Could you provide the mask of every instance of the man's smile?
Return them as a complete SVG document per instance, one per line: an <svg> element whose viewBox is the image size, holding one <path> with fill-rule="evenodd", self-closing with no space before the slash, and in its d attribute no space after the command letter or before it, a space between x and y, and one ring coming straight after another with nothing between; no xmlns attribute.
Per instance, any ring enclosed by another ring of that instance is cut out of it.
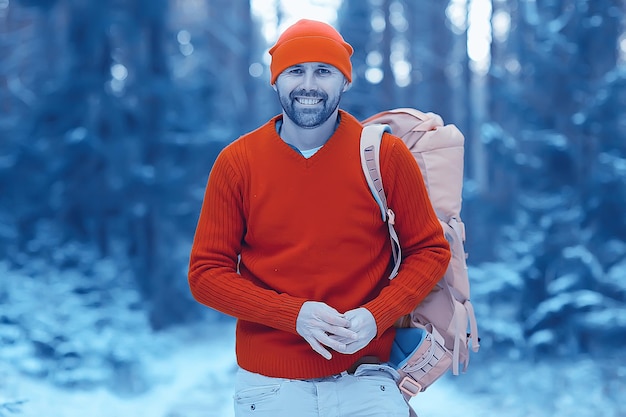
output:
<svg viewBox="0 0 626 417"><path fill-rule="evenodd" d="M319 98L300 97L295 99L297 102L303 105L314 105L319 103L323 100Z"/></svg>

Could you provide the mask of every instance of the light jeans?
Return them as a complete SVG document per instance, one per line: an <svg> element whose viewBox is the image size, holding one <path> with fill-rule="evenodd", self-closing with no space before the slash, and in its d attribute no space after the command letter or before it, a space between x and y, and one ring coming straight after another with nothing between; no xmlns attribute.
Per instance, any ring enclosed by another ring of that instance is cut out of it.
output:
<svg viewBox="0 0 626 417"><path fill-rule="evenodd" d="M320 379L298 380L269 377L247 371L240 368L237 373L235 381L235 394L234 399L235 417L409 417L409 408L395 381L397 374L395 370L387 365L378 365L364 364L359 366L354 374L344 373Z"/></svg>

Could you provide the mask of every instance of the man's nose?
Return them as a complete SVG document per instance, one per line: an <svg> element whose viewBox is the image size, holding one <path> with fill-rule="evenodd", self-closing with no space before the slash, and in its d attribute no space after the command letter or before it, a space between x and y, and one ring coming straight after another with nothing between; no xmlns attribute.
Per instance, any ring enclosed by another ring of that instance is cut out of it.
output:
<svg viewBox="0 0 626 417"><path fill-rule="evenodd" d="M313 71L306 71L303 78L302 87L306 90L313 90L317 88L317 86L315 74Z"/></svg>

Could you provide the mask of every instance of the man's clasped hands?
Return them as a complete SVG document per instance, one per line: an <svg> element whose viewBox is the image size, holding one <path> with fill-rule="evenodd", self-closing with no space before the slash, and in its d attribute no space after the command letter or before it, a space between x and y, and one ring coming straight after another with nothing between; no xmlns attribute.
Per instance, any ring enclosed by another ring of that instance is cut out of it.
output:
<svg viewBox="0 0 626 417"><path fill-rule="evenodd" d="M302 306L296 321L296 330L310 345L314 350L326 359L331 359L332 355L326 347L343 354L352 354L365 347L377 334L377 328L375 320L371 312L363 307L351 310L341 314L337 310L322 302L307 301Z"/></svg>

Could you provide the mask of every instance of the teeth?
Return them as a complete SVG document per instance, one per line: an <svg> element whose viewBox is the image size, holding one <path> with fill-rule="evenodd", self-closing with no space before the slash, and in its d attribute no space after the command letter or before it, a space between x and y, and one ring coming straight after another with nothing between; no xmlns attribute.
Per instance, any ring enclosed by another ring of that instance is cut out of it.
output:
<svg viewBox="0 0 626 417"><path fill-rule="evenodd" d="M313 105L318 103L322 100L321 99L305 98L299 98L298 100L301 104L308 105Z"/></svg>

